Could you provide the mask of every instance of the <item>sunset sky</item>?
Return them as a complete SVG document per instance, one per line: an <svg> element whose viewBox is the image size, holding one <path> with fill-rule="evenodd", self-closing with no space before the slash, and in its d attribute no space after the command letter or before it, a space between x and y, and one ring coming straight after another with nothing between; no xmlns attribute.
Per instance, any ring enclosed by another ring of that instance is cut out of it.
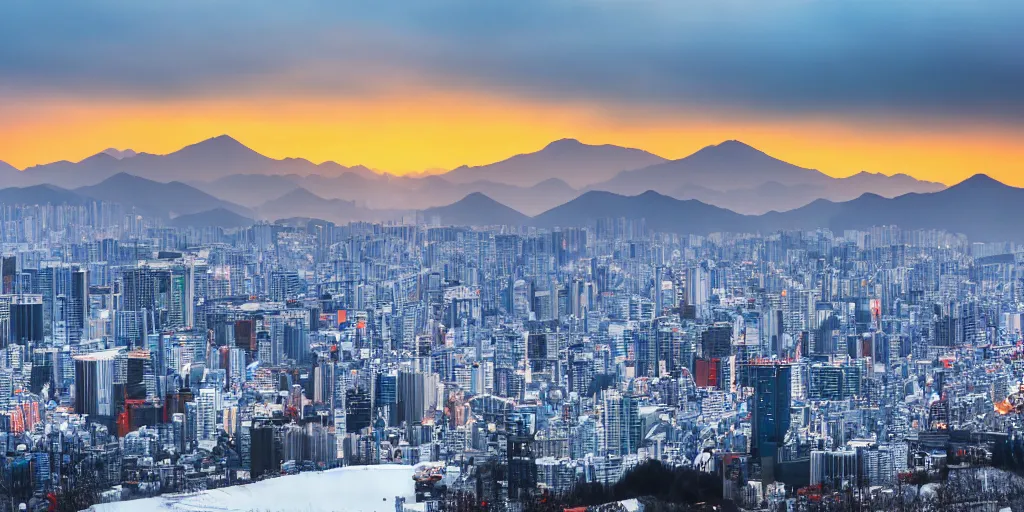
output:
<svg viewBox="0 0 1024 512"><path fill-rule="evenodd" d="M78 160L111 146L162 154L225 132L265 155L364 165L396 173L488 163L568 137L640 148L675 159L708 145L736 138L785 160L841 177L859 172L903 173L949 184L981 171L1010 184L1024 187L1024 35L1017 24L1024 13L1022 1L900 0L711 1L707 0L333 1L190 0L174 1L4 2L0 11L0 159L19 168L63 159Z"/></svg>

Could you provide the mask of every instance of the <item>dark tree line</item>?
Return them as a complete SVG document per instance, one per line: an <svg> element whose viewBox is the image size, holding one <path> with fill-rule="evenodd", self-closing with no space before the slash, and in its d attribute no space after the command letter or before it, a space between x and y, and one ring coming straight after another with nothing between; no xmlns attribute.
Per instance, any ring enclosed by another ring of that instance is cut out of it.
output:
<svg viewBox="0 0 1024 512"><path fill-rule="evenodd" d="M577 485L563 498L571 506L589 506L635 498L651 498L660 502L683 505L693 505L701 503L720 504L723 500L723 490L721 478L715 475L683 467L670 467L651 459L630 470L615 484L608 486L597 483L582 483Z"/></svg>
<svg viewBox="0 0 1024 512"><path fill-rule="evenodd" d="M643 502L646 510L657 512L664 511L683 511L700 510L724 503L722 481L718 476L688 468L667 466L657 461L646 461L625 473L617 483L610 485L595 483L578 482L568 493L558 495L546 492L538 492L527 502L523 504L523 510L530 512L561 512L567 508L592 507L635 498ZM503 505L463 493L452 493L441 501L441 510L452 512L497 511Z"/></svg>
<svg viewBox="0 0 1024 512"><path fill-rule="evenodd" d="M1024 475L1024 439L1015 435L1005 438L995 443L993 449L991 463L993 467L1015 473L1019 475Z"/></svg>

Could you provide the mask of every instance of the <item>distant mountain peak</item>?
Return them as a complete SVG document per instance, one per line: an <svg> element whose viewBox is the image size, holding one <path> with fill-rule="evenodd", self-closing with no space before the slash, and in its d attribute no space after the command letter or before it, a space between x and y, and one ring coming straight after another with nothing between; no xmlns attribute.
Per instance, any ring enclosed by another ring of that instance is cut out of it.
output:
<svg viewBox="0 0 1024 512"><path fill-rule="evenodd" d="M458 184L482 181L529 187L553 177L559 178L575 189L607 180L623 171L643 168L665 162L664 158L639 149L606 144L596 145L586 144L574 138L563 138L549 143L538 151L517 154L503 160L482 166L461 166L443 175L450 182Z"/></svg>
<svg viewBox="0 0 1024 512"><path fill-rule="evenodd" d="M548 187L567 188L573 188L563 180L555 177L552 177L538 183L531 188L544 188Z"/></svg>
<svg viewBox="0 0 1024 512"><path fill-rule="evenodd" d="M220 143L232 143L242 145L238 140L226 134L222 134L217 136L209 138L206 142L214 141Z"/></svg>
<svg viewBox="0 0 1024 512"><path fill-rule="evenodd" d="M698 151L695 155L700 154L737 155L741 154L762 155L768 156L764 152L756 148L738 140L730 139L714 145L707 146Z"/></svg>
<svg viewBox="0 0 1024 512"><path fill-rule="evenodd" d="M119 172L109 177L100 183L156 183L155 181L144 178L125 172Z"/></svg>
<svg viewBox="0 0 1024 512"><path fill-rule="evenodd" d="M298 187L284 194L276 200L281 201L325 201L326 199L318 195L303 187Z"/></svg>
<svg viewBox="0 0 1024 512"><path fill-rule="evenodd" d="M1007 187L1009 186L983 173L978 173L955 185L954 188L976 188Z"/></svg>
<svg viewBox="0 0 1024 512"><path fill-rule="evenodd" d="M429 208L420 211L424 218L440 217L445 224L454 225L522 225L529 221L529 217L481 192L474 192L449 205Z"/></svg>
<svg viewBox="0 0 1024 512"><path fill-rule="evenodd" d="M131 149L120 150L116 148L111 147L106 149L101 152L101 154L105 154L119 160L130 158L137 156L137 152Z"/></svg>
<svg viewBox="0 0 1024 512"><path fill-rule="evenodd" d="M477 202L496 203L498 202L487 195L481 192L472 192L464 197L461 201L470 202Z"/></svg>
<svg viewBox="0 0 1024 512"><path fill-rule="evenodd" d="M734 139L730 139L722 142L717 145L719 147L726 147L724 148L733 147L738 147L754 149L753 147L741 141Z"/></svg>
<svg viewBox="0 0 1024 512"><path fill-rule="evenodd" d="M578 147L586 145L574 138L564 138L553 141L546 145L544 149L560 149L573 148Z"/></svg>
<svg viewBox="0 0 1024 512"><path fill-rule="evenodd" d="M648 199L655 199L664 198L668 197L654 190L649 189L640 194L636 197Z"/></svg>
<svg viewBox="0 0 1024 512"><path fill-rule="evenodd" d="M180 149L174 154L196 154L197 156L212 157L226 157L238 155L259 155L259 153L253 150L229 135L224 134L203 140Z"/></svg>

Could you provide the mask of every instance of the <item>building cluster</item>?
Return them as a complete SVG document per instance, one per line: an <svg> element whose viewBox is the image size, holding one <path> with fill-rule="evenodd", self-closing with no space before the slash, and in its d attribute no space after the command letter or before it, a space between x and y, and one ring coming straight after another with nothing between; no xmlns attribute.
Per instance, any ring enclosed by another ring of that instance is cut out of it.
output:
<svg viewBox="0 0 1024 512"><path fill-rule="evenodd" d="M1021 255L1012 244L973 242L955 234L881 227L866 231L684 236L649 232L642 223L608 220L589 227L552 230L332 223L301 219L234 230L176 228L102 205L90 207L25 207L0 210L0 441L3 445L1 490L14 501L39 504L77 488L93 488L103 501L208 489L286 474L349 465L416 464L416 486L423 501L457 489L486 501L521 501L566 492L580 481L614 483L630 468L651 459L721 475L727 498L750 504L807 500L838 489L894 488L912 474L989 463L1019 423L1023 294Z"/></svg>

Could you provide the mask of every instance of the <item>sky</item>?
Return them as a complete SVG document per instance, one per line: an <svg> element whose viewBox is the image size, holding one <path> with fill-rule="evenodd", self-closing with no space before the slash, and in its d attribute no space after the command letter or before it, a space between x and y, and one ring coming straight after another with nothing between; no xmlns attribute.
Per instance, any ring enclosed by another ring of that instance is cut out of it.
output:
<svg viewBox="0 0 1024 512"><path fill-rule="evenodd" d="M215 135L228 134L265 155L364 165L397 173L489 163L564 138L642 148L668 158L680 158L710 144L736 138L790 162L841 177L862 171L905 174L950 184L979 172L1024 187L1024 30L1024 3L1018 1L960 0L554 0L484 1L212 0L0 2L0 159L19 168L59 160L79 160L110 146L162 154Z"/></svg>

